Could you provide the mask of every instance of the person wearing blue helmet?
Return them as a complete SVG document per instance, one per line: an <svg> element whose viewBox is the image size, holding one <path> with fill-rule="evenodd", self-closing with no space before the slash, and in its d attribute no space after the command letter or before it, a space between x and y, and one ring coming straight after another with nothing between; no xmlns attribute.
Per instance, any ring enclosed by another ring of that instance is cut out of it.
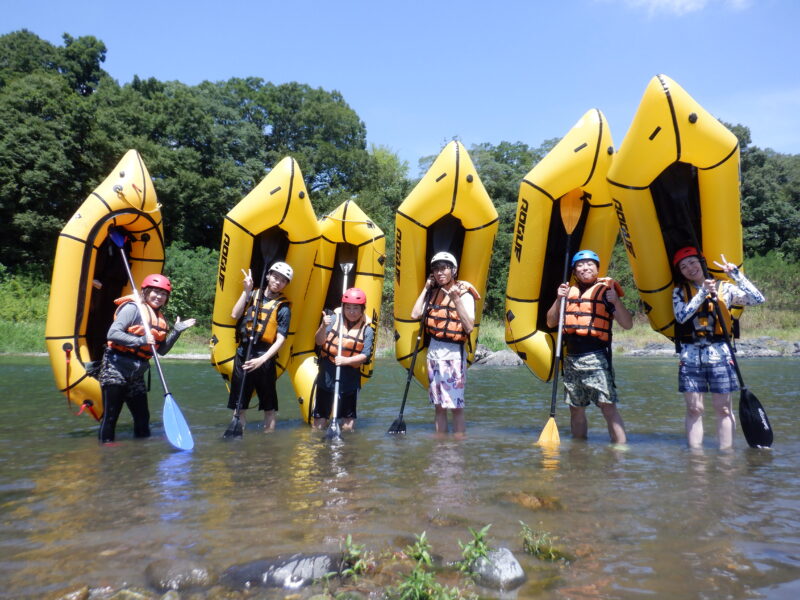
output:
<svg viewBox="0 0 800 600"><path fill-rule="evenodd" d="M612 326L615 320L623 329L631 329L634 319L620 298L625 294L618 283L609 277L598 278L600 259L596 252L582 249L573 256L571 264L575 284L563 283L557 288L557 297L547 313L547 326L554 329L561 326L566 347L563 382L566 392L566 403L570 406L571 430L573 438L586 439L588 434L588 423L585 410L591 402L600 408L606 421L611 442L623 445L627 440L624 423L617 407L618 400L611 363ZM565 302L564 321L560 322L561 301Z"/></svg>

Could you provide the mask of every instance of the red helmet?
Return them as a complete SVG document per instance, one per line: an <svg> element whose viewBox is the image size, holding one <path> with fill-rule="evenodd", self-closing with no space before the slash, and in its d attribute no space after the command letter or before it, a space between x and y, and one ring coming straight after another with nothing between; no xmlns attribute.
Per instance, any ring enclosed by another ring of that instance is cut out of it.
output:
<svg viewBox="0 0 800 600"><path fill-rule="evenodd" d="M346 290L342 297L342 303L356 304L361 305L366 305L366 295L364 291L359 288L354 287Z"/></svg>
<svg viewBox="0 0 800 600"><path fill-rule="evenodd" d="M145 277L142 282L142 289L150 287L164 290L171 294L172 289L171 282L166 276L159 274L150 274Z"/></svg>
<svg viewBox="0 0 800 600"><path fill-rule="evenodd" d="M691 246L687 246L682 248L675 252L672 262L673 266L677 266L683 259L693 256L702 257L701 253L695 247Z"/></svg>

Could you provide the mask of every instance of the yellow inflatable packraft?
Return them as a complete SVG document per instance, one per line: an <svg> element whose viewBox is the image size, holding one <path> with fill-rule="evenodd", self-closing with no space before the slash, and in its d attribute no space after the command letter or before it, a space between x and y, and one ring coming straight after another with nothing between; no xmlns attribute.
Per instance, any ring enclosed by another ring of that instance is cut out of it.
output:
<svg viewBox="0 0 800 600"><path fill-rule="evenodd" d="M352 268L348 274L347 287L359 287L367 295L366 314L375 332L379 323L383 289L385 256L385 234L353 201L348 200L320 219L321 243L308 289L306 300L306 318L297 326L291 361L289 368L304 420L311 422L315 397L318 360L315 350L315 336L324 310L340 307L344 281L342 264L353 264ZM376 336L369 362L361 367L362 385L371 377L374 366L374 356L377 340Z"/></svg>
<svg viewBox="0 0 800 600"><path fill-rule="evenodd" d="M450 251L458 261L458 279L467 281L474 285L481 297L475 304L475 326L466 345L468 364L472 362L480 328L480 322L486 291L486 283L493 245L498 227L498 214L480 179L466 150L460 142L453 141L444 148L425 175L399 207L396 214L395 251L394 319L396 358L405 368L409 369L421 324L420 320L411 319L411 312L430 272L429 261L437 251ZM425 346L418 351L414 374L423 386L428 387Z"/></svg>
<svg viewBox="0 0 800 600"><path fill-rule="evenodd" d="M224 217L212 326L211 362L227 382L231 378L237 346L236 337L237 320L230 315L243 290L243 271L250 270L256 288L263 279L267 269L277 261L284 261L293 268L293 278L282 292L291 304L291 321L288 335L275 360L278 377L288 366L297 326L305 321L303 312L311 274L320 241L320 230L312 208L299 166L294 159L287 157L278 163L260 183Z"/></svg>
<svg viewBox="0 0 800 600"><path fill-rule="evenodd" d="M46 326L46 344L57 387L66 394L70 402L100 420L103 410L99 381L87 373L87 366L94 362L98 366L105 348L108 329L112 322L116 306L113 299L132 292L119 250L108 237L109 228L114 227L128 238L125 246L134 279L138 284L146 275L161 272L164 260L163 226L160 209L150 175L137 150L129 150L105 180L91 193L66 224L59 235L54 264Z"/></svg>
<svg viewBox="0 0 800 600"><path fill-rule="evenodd" d="M674 337L674 318L672 302L673 278L671 259L677 249L690 245L699 246L707 258L712 275L719 278L725 277L713 264L723 253L729 261L741 266L743 258L739 181L739 148L736 136L704 109L676 83L662 74L650 80L634 119L608 173L608 178L622 236L639 293L652 328L670 338Z"/></svg>
<svg viewBox="0 0 800 600"><path fill-rule="evenodd" d="M507 344L521 357L536 376L547 382L552 376L556 332L546 326L546 313L556 298L557 287L563 280L565 261L581 249L594 250L600 258L600 277L606 273L614 243L618 233L617 223L606 181L606 177L613 153L613 143L607 122L600 110L592 109L585 114L544 158L528 172L520 186L506 293L505 334ZM580 218L572 232L566 230L560 212L561 199L568 194L580 198L582 208Z"/></svg>

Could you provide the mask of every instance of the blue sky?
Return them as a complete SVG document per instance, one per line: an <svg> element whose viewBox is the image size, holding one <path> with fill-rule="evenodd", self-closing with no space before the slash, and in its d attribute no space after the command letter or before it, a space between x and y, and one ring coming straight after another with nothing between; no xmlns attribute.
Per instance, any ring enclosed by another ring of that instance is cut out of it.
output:
<svg viewBox="0 0 800 600"><path fill-rule="evenodd" d="M437 153L446 142L457 136L467 147L482 142L521 141L535 147L546 139L562 136L589 108L599 108L607 116L616 147L620 146L648 81L659 72L670 76L717 118L750 126L754 145L787 153L800 153L800 3L795 0L562 0L462 1L262 0L172 0L125 2L113 0L0 0L2 33L25 28L60 46L63 34L97 36L109 48L104 68L122 84L136 75L193 84L253 75L277 83L297 81L341 93L367 126L369 143L386 146L408 162L415 176L418 158Z"/></svg>

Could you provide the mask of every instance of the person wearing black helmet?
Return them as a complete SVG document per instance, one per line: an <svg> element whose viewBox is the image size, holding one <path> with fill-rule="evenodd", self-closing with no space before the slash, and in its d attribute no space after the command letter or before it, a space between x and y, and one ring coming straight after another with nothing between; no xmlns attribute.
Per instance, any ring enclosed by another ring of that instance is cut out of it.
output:
<svg viewBox="0 0 800 600"><path fill-rule="evenodd" d="M160 274L150 274L142 280L142 299L145 311L149 318L149 331L145 328L133 295L121 297L114 301L119 305L107 334L107 347L104 353L98 378L101 386L103 402L103 412L99 432L99 440L104 443L114 442L116 424L123 405L127 404L134 421L134 437L150 437L150 417L144 375L148 370L154 344L159 355L164 355L170 350L182 332L196 323L194 318L183 321L178 317L171 331L161 311L168 301L172 286L168 278Z"/></svg>
<svg viewBox="0 0 800 600"><path fill-rule="evenodd" d="M322 321L315 335L315 344L320 347L319 370L317 381L316 400L313 413L315 429L324 429L328 426L333 406L334 394L336 390L336 368L339 367L339 400L337 406L337 418L341 420L341 430L352 431L355 427L358 394L361 386L361 376L360 367L368 362L372 353L374 338L374 330L365 311L367 299L364 290L354 287L346 290L342 297L342 307L337 309L331 314L323 312Z"/></svg>
<svg viewBox="0 0 800 600"><path fill-rule="evenodd" d="M234 360L228 406L236 414L237 404L241 393L241 407L239 416L242 426L246 425L245 414L254 390L259 398L258 410L264 411L264 432L269 433L275 430L278 407L277 385L277 371L274 359L285 342L290 327L291 309L289 301L282 293L293 277L293 268L286 263L280 261L271 265L267 275L264 290L255 290L251 271L244 272L243 291L232 311L232 318L237 319L237 331L239 343ZM250 358L245 361L251 336L253 340Z"/></svg>
<svg viewBox="0 0 800 600"><path fill-rule="evenodd" d="M558 328L562 298L566 301L565 317L562 325L566 349L564 364L564 386L566 390L566 401L570 408L572 437L585 440L588 434L588 423L585 410L592 402L600 408L605 419L611 441L617 444L625 444L627 440L624 423L617 407L618 401L610 357L613 321L625 329L631 329L633 322L632 315L619 298L625 294L618 283L609 277L598 278L600 262L599 256L593 250L581 250L574 255L571 263L575 284L563 283L558 287L556 300L547 312L547 325L551 328Z"/></svg>
<svg viewBox="0 0 800 600"><path fill-rule="evenodd" d="M683 393L686 406L685 425L688 447L701 449L703 442L704 392L710 392L717 417L717 430L719 449L724 450L732 448L735 429L735 418L732 406L732 392L739 388L729 347L724 336L732 333L731 307L761 304L766 299L734 264L721 257L722 263L713 263L735 282L717 280L708 276L703 257L699 250L691 245L678 250L673 257L676 286L673 291L673 305L676 322L676 337L680 355L679 378L679 391ZM724 329L718 320L715 302L725 323Z"/></svg>

